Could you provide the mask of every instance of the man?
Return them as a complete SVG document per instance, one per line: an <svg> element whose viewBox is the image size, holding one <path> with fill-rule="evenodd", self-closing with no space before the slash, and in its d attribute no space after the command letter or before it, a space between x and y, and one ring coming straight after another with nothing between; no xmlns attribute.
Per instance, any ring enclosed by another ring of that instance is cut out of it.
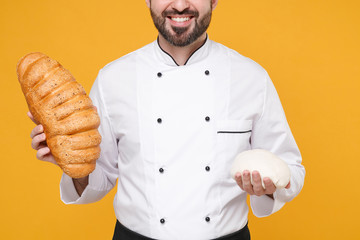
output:
<svg viewBox="0 0 360 240"><path fill-rule="evenodd" d="M61 198L66 203L84 204L100 200L114 187L118 177L118 186L114 204L117 221L113 239L250 239L247 223L248 207L246 203L247 194L251 194L250 201L254 215L261 217L274 213L299 193L303 185L305 172L301 162L301 156L288 125L275 89L265 70L254 62L223 46L208 39L206 32L210 22L212 11L217 5L218 0L146 0L159 35L156 41L105 66L99 73L90 94L94 104L97 108L101 119L99 130L102 136L101 154L94 172L82 179L72 179L64 174L61 181ZM258 171L252 174L253 184L251 184L249 170L236 174L236 183L230 176L230 167L236 155L243 151L257 148L269 150L287 162L291 171L291 180L285 189L277 190L269 178L264 179L265 188L263 189ZM46 139L41 124L32 130L32 147L37 150L37 158L54 163L52 155L44 143Z"/></svg>

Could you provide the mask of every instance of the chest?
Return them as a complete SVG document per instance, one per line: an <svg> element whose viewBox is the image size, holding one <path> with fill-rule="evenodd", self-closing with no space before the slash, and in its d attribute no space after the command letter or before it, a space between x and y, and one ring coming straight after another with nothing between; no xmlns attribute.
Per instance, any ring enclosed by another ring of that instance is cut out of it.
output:
<svg viewBox="0 0 360 240"><path fill-rule="evenodd" d="M127 83L119 87L119 93L112 97L113 101L112 108L109 112L115 135L119 142L119 151L129 154L141 154L144 160L151 162L169 163L169 161L178 162L179 155L183 158L182 162L197 158L205 158L209 160L216 158L232 159L239 152L249 148L253 118L258 114L259 102L250 94L246 79L240 77L236 79L232 78L230 69L226 67L218 68L209 62L191 66L192 67L162 68L154 68L149 65L143 65L136 75L128 79Z"/></svg>

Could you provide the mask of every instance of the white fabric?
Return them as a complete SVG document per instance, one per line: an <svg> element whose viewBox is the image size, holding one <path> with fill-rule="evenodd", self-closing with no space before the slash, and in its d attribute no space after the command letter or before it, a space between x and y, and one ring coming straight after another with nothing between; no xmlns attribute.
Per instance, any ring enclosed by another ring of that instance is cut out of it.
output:
<svg viewBox="0 0 360 240"><path fill-rule="evenodd" d="M298 194L303 185L305 172L301 162L301 156L291 133L276 91L265 70L253 61L220 44L207 40L205 44L192 55L185 66L177 66L169 55L162 51L156 41L109 64L100 71L92 89L90 95L98 109L101 119L100 132L103 138L101 145L102 153L95 170L90 176L89 184L81 196L76 193L71 179L64 174L60 184L62 200L68 204L80 204L98 201L114 187L118 178L117 194L114 200L115 217L126 227L145 236L158 239L211 239L231 233L240 229L247 223L248 207L246 203L247 194L240 189L230 175L231 164L238 153L254 148L259 148L269 150L286 161L291 170L291 189L276 191L274 200L266 196L259 197L251 196L250 201L253 212L257 217L266 216L275 212ZM229 133L249 130L253 131L245 133ZM164 219L166 223L161 223L159 219ZM161 174L159 168L165 170ZM205 170L208 165L210 171ZM160 117L162 122L158 123Z"/></svg>

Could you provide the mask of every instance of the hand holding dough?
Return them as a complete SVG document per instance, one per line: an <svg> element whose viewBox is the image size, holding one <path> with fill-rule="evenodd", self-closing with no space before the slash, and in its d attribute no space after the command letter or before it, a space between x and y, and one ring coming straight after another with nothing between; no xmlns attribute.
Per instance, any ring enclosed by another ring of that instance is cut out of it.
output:
<svg viewBox="0 0 360 240"><path fill-rule="evenodd" d="M276 187L277 188L283 188L287 186L290 180L290 170L288 166L284 161L279 158L274 154L268 151L260 149L251 150L245 151L237 155L232 166L231 171L231 175L234 180L235 178L235 174L238 172L242 173L246 170L250 171L251 175L253 171L258 171L261 177L263 186L264 188L263 178L267 177L270 178Z"/></svg>

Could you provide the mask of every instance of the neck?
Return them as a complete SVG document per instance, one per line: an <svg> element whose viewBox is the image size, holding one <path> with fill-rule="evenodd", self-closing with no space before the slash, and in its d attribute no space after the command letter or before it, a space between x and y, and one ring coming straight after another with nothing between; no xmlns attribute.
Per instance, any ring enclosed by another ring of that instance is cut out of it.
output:
<svg viewBox="0 0 360 240"><path fill-rule="evenodd" d="M206 33L203 34L203 35L199 37L196 41L187 46L181 47L174 46L169 43L160 33L159 36L159 44L162 49L166 52L171 55L178 65L184 65L187 61L193 52L195 51L205 42L206 38Z"/></svg>

